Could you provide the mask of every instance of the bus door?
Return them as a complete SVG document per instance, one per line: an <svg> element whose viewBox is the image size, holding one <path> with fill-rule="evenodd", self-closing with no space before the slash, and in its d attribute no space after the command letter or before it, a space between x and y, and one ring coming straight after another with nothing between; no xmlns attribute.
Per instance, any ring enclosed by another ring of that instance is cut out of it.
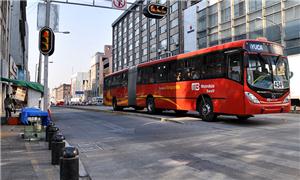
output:
<svg viewBox="0 0 300 180"><path fill-rule="evenodd" d="M227 79L230 81L225 85L226 87L225 88L226 106L222 106L224 107L224 112L230 114L240 114L244 112L244 98L243 77L243 51L239 50L232 50L234 51L225 52L226 56L227 72Z"/></svg>
<svg viewBox="0 0 300 180"><path fill-rule="evenodd" d="M137 75L137 68L138 67L134 66L130 68L128 72L128 106L135 106L136 104L136 91Z"/></svg>

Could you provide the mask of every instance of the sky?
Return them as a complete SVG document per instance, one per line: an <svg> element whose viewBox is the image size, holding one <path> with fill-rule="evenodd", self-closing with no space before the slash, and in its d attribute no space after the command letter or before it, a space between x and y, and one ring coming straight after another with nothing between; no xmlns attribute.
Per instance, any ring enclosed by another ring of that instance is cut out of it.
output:
<svg viewBox="0 0 300 180"><path fill-rule="evenodd" d="M77 72L86 72L89 70L91 59L96 52L103 52L105 44L112 45L112 24L122 12L118 10L100 8L79 6L71 5L59 4L59 31L69 31L70 34L55 33L55 50L53 55L49 57L49 62L52 61L54 62L49 64L49 81L48 85L51 89L58 86L63 83L70 83L71 76ZM35 81L35 69L39 56L38 42L37 17L37 4L42 1L34 0L28 0L27 5L27 19L29 30L29 44L28 65L31 77L31 81ZM100 4L105 3L105 5L111 5L111 3L106 0L95 0ZM72 2L92 2L92 0L68 0Z"/></svg>

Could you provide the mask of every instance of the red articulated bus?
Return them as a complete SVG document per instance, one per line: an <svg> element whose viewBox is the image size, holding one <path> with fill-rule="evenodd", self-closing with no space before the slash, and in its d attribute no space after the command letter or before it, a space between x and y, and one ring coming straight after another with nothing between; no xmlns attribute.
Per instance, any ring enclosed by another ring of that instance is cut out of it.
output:
<svg viewBox="0 0 300 180"><path fill-rule="evenodd" d="M185 113L188 111L198 111L201 118L206 121L213 121L219 115L235 115L240 119L247 119L255 114L278 113L290 112L289 87L289 80L290 76L287 58L283 54L283 48L278 44L264 40L240 40L202 49L137 65L109 75L104 79L104 105L112 105L114 110L121 110L125 107L133 107L137 109L142 109L146 107L149 113L161 112L163 110L174 110L178 113Z"/></svg>

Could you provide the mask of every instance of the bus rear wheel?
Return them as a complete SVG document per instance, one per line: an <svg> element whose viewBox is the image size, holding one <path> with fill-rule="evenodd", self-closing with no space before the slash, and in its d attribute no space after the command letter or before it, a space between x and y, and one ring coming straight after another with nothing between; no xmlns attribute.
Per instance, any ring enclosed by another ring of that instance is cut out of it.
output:
<svg viewBox="0 0 300 180"><path fill-rule="evenodd" d="M211 122L215 121L216 117L216 116L213 111L213 105L211 99L207 97L202 97L201 100L198 101L198 111L200 116L203 121Z"/></svg>
<svg viewBox="0 0 300 180"><path fill-rule="evenodd" d="M118 99L114 98L112 104L113 106L113 110L115 111L119 111L123 109L117 105L117 100Z"/></svg>
<svg viewBox="0 0 300 180"><path fill-rule="evenodd" d="M153 97L149 97L148 99L147 97L146 104L147 112L151 114L157 113L156 112L154 98Z"/></svg>

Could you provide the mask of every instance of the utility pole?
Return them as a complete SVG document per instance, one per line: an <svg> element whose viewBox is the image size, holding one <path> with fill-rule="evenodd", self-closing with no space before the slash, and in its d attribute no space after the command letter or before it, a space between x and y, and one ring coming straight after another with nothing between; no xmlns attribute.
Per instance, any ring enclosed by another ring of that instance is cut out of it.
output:
<svg viewBox="0 0 300 180"><path fill-rule="evenodd" d="M44 58L44 106L43 110L46 111L48 110L49 103L48 102L49 97L48 90L48 55L45 55ZM50 21L50 1L52 0L46 0L46 21L45 26L48 27L49 27Z"/></svg>
<svg viewBox="0 0 300 180"><path fill-rule="evenodd" d="M40 52L39 57L38 65L38 69L37 72L38 70L37 77L37 82L41 84L41 73L42 59L42 55Z"/></svg>

